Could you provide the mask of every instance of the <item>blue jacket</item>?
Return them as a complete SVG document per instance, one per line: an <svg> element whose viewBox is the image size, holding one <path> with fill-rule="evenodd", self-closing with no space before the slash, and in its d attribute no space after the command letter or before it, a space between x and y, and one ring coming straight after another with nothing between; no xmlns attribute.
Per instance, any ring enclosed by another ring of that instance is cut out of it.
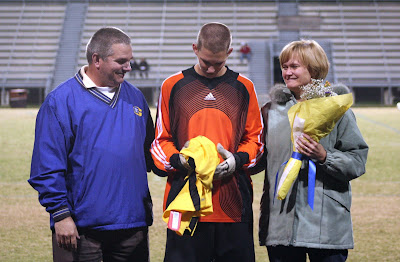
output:
<svg viewBox="0 0 400 262"><path fill-rule="evenodd" d="M86 89L83 85L81 74L79 73L60 85L47 96L38 113L36 123L35 140L32 158L30 179L27 181L39 192L39 201L50 214L52 229L55 222L71 215L79 229L114 230L148 226L152 224L152 204L147 179L147 172L153 167L149 149L154 136L154 128L149 109L143 94L128 82L124 81L111 99L94 89Z"/></svg>

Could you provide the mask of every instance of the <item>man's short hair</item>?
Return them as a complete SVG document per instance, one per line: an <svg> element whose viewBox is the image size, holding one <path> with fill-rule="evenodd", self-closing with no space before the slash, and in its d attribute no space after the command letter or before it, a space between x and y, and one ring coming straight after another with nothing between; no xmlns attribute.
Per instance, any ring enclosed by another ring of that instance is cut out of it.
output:
<svg viewBox="0 0 400 262"><path fill-rule="evenodd" d="M197 41L197 47L199 51L203 47L209 50L214 54L223 51L228 52L231 45L232 39L231 33L228 27L221 23L216 22L212 22L203 25L198 34Z"/></svg>
<svg viewBox="0 0 400 262"><path fill-rule="evenodd" d="M121 44L131 45L131 41L128 35L121 30L115 27L105 27L100 29L96 32L94 34L89 41L86 48L86 57L89 64L93 63L92 62L92 54L97 53L101 59L105 60L108 56L112 55L112 44Z"/></svg>
<svg viewBox="0 0 400 262"><path fill-rule="evenodd" d="M301 61L307 68L312 78L317 79L323 79L327 76L329 69L329 62L326 54L322 47L314 40L301 40L297 41L294 41L288 44L283 48L279 57L280 65L282 69L283 64L285 63L294 56L297 56Z"/></svg>

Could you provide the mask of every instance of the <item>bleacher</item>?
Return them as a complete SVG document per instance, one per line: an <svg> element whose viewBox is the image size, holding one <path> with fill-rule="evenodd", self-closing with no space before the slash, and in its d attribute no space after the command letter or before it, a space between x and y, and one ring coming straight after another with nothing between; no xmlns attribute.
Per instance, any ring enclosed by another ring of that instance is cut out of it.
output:
<svg viewBox="0 0 400 262"><path fill-rule="evenodd" d="M320 16L322 19L320 30L301 31L301 35L315 39L321 39L330 40L333 44L333 59L336 76L336 82L342 82L351 86L366 87L386 87L389 85L400 87L400 5L391 3L382 3L376 2L356 3L303 3L299 5L299 13L306 16Z"/></svg>
<svg viewBox="0 0 400 262"><path fill-rule="evenodd" d="M133 79L133 75L128 75L127 79L143 90L147 88L157 89L167 76L193 65L196 61L191 44L195 41L199 28L206 22L217 21L227 24L232 31L234 51L227 62L229 67L253 79L261 73L254 74L255 65L241 64L238 51L242 42L256 43L265 42L271 43L281 40L277 22L280 1L172 1L99 1L91 0L87 2L87 10L75 67L75 71L86 63L85 48L90 36L99 28L105 26L116 26L125 31L132 39L134 57L138 59L145 57L150 65L149 79ZM363 2L343 1L307 1L299 0L297 3L299 16L321 17L320 29L302 29L299 33L300 37L332 42L332 68L336 82L341 82L351 87L400 88L400 3L393 1L367 1ZM0 70L2 97L5 89L18 88L27 88L31 90L42 90L38 94L40 102L45 88L52 85L55 67L68 1L45 1L21 0L0 2ZM273 66L264 68L266 76L272 74ZM272 64L269 59L266 64Z"/></svg>
<svg viewBox="0 0 400 262"><path fill-rule="evenodd" d="M131 36L134 56L138 60L143 57L147 59L150 66L149 80L135 79L135 85L143 87L160 85L163 80L170 75L195 64L196 58L191 47L196 39L198 30L205 22L218 21L226 24L231 28L233 36L233 46L235 50L239 50L241 42L247 42L252 40L273 38L277 36L276 17L277 8L274 3L181 3L171 3L160 4L148 3L113 3L109 4L89 3L82 40L78 68L86 63L85 52L85 46L90 37L100 26L115 26L120 28ZM240 63L238 52L234 52L228 60L228 66L246 75L248 71L247 65ZM132 76L128 76L128 81L134 81Z"/></svg>
<svg viewBox="0 0 400 262"><path fill-rule="evenodd" d="M64 18L65 4L48 3L36 4L31 3L27 4L19 2L15 3L0 4L0 67L1 87L5 87L44 88L52 75L59 44L60 33L63 25Z"/></svg>

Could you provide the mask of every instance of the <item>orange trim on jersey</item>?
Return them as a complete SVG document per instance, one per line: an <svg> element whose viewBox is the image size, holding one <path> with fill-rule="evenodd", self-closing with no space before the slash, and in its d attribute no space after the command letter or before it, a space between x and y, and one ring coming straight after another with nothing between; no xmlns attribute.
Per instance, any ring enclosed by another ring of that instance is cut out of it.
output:
<svg viewBox="0 0 400 262"><path fill-rule="evenodd" d="M250 99L247 119L246 126L246 130L250 131L246 135L247 140L242 140L238 148L238 152L245 152L249 153L249 162L243 168L250 168L256 165L263 153L264 148L262 140L263 129L263 125L261 113L259 109L257 96L256 95L252 81L240 74L238 75L238 81L242 82L247 89L250 95ZM253 141L257 141L258 148L254 148L252 144ZM252 114L258 114L258 117L252 116ZM262 128L259 131L259 126L261 124Z"/></svg>
<svg viewBox="0 0 400 262"><path fill-rule="evenodd" d="M184 77L181 71L178 73L171 76L164 81L162 85L160 96L158 103L157 116L155 132L155 139L152 144L151 151L153 158L155 164L158 169L166 171L171 171L174 169L171 165L169 161L170 157L175 153L179 153L179 150L176 149L172 139L170 131L169 114L169 106L168 104L170 97L171 90L176 83Z"/></svg>

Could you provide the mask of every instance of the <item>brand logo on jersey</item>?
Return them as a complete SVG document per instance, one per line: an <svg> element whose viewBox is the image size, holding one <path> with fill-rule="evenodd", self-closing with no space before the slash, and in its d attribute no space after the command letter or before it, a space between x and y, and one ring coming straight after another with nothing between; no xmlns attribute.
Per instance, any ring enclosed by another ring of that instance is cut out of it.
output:
<svg viewBox="0 0 400 262"><path fill-rule="evenodd" d="M211 101L216 100L212 93L211 92L203 99L206 100Z"/></svg>
<svg viewBox="0 0 400 262"><path fill-rule="evenodd" d="M133 109L135 114L139 116L142 116L142 109L138 108L140 107L134 106Z"/></svg>

